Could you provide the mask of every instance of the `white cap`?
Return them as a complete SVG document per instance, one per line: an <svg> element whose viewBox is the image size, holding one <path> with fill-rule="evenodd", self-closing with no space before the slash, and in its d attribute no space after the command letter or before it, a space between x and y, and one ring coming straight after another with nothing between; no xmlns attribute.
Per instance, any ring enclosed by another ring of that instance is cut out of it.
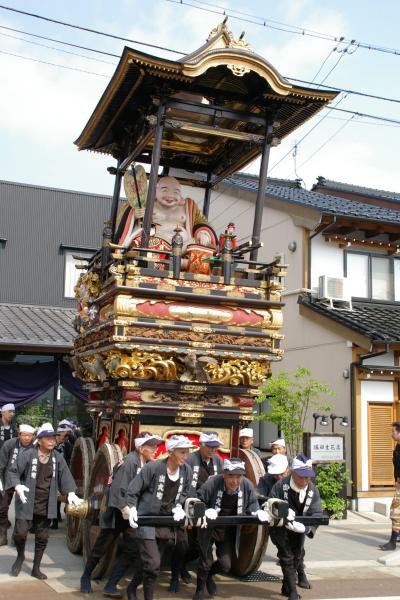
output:
<svg viewBox="0 0 400 600"><path fill-rule="evenodd" d="M48 422L42 424L37 431L37 439L39 439L43 437L48 437L55 436L57 432L55 432L52 424Z"/></svg>
<svg viewBox="0 0 400 600"><path fill-rule="evenodd" d="M239 438L242 437L248 437L253 438L254 436L254 434L253 429L249 428L244 428L239 431Z"/></svg>
<svg viewBox="0 0 400 600"><path fill-rule="evenodd" d="M145 436L140 436L140 433L138 438L137 436L134 441L135 447L137 449L146 444L158 445L162 442L162 438L156 435L148 434L143 435Z"/></svg>
<svg viewBox="0 0 400 600"><path fill-rule="evenodd" d="M167 439L165 444L166 446L167 451L172 451L178 448L191 448L196 446L185 436L181 435L174 435Z"/></svg>
<svg viewBox="0 0 400 600"><path fill-rule="evenodd" d="M270 446L279 446L286 447L286 444L284 439L282 438L278 438L278 439L270 443Z"/></svg>
<svg viewBox="0 0 400 600"><path fill-rule="evenodd" d="M19 427L19 433L34 433L36 429L28 424L20 424Z"/></svg>
<svg viewBox="0 0 400 600"><path fill-rule="evenodd" d="M14 411L15 413L15 405L13 403L9 403L4 405L1 407L1 412L10 411Z"/></svg>
<svg viewBox="0 0 400 600"><path fill-rule="evenodd" d="M60 421L58 425L60 427L65 426L72 427L73 423L69 420L68 419L64 419Z"/></svg>
<svg viewBox="0 0 400 600"><path fill-rule="evenodd" d="M208 446L213 447L223 446L224 443L220 440L217 432L210 431L200 432L199 440L200 444L203 444Z"/></svg>
<svg viewBox="0 0 400 600"><path fill-rule="evenodd" d="M281 474L285 472L288 468L288 460L286 455L281 454L277 454L273 456L268 460L268 465L267 469L269 474Z"/></svg>

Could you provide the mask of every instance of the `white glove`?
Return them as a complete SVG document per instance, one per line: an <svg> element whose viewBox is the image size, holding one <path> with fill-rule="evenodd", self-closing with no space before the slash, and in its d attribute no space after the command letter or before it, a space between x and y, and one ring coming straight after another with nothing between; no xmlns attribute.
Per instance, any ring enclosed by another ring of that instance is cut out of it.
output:
<svg viewBox="0 0 400 600"><path fill-rule="evenodd" d="M294 510L290 508L288 510L288 516L286 518L287 521L294 521L296 516L296 514Z"/></svg>
<svg viewBox="0 0 400 600"><path fill-rule="evenodd" d="M4 489L1 479L0 480L0 493L3 493L4 491Z"/></svg>
<svg viewBox="0 0 400 600"><path fill-rule="evenodd" d="M305 533L305 524L301 523L294 520L289 522L284 526L290 531L294 531L293 532L301 534Z"/></svg>
<svg viewBox="0 0 400 600"><path fill-rule="evenodd" d="M207 508L205 512L205 517L210 520L214 520L217 519L219 511L213 508Z"/></svg>
<svg viewBox="0 0 400 600"><path fill-rule="evenodd" d="M177 522L181 521L186 518L186 514L185 512L180 504L177 504L172 510L173 517L174 521L178 521Z"/></svg>
<svg viewBox="0 0 400 600"><path fill-rule="evenodd" d="M128 521L131 513L129 506L126 506L121 509L120 510L122 514L123 519Z"/></svg>
<svg viewBox="0 0 400 600"><path fill-rule="evenodd" d="M130 527L133 528L138 528L138 522L137 524L138 517L137 510L135 506L133 506L129 508L129 518L128 516Z"/></svg>
<svg viewBox="0 0 400 600"><path fill-rule="evenodd" d="M78 497L75 493L76 492L69 492L67 498L68 504L72 504L74 506L78 506L83 503L83 499Z"/></svg>
<svg viewBox="0 0 400 600"><path fill-rule="evenodd" d="M270 523L274 520L272 516L266 511L260 509L256 511L251 513L253 516L257 516L258 520L263 523Z"/></svg>
<svg viewBox="0 0 400 600"><path fill-rule="evenodd" d="M19 484L15 486L15 491L23 504L27 503L27 498L25 494L25 492L29 492L29 488L27 486L20 484Z"/></svg>

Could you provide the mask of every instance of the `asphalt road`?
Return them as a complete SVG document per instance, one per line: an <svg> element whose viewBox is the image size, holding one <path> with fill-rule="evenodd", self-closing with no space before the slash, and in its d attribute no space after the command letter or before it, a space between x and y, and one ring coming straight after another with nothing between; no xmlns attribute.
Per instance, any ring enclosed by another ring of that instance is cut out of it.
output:
<svg viewBox="0 0 400 600"><path fill-rule="evenodd" d="M307 572L312 585L312 590L301 590L302 600L327 600L335 598L373 598L400 599L400 567L386 567L377 561L383 554L377 549L378 544L386 541L390 527L388 520L378 515L371 515L367 518L351 514L348 521L334 522L329 526L320 528L314 540L307 540L306 553ZM59 530L52 533L41 569L49 576L45 582L37 581L30 576L33 554L33 539L31 535L27 547L27 558L19 578L13 578L7 575L16 553L12 546L0 547L0 600L66 600L84 597L79 592L79 580L82 570L82 557L70 554L65 544L64 523ZM282 600L280 593L281 581L244 582L235 579L217 576L218 597L235 599L252 598ZM275 547L270 544L260 570L267 575L280 577L280 567L276 564ZM161 579L155 597L159 600L171 600L171 594L167 591L168 579L166 573ZM174 597L190 600L196 587L192 584L182 584L180 592ZM93 600L103 598L102 589L104 582L93 582L94 593L87 597ZM126 578L121 583L122 588L129 582ZM139 587L139 598L142 594Z"/></svg>

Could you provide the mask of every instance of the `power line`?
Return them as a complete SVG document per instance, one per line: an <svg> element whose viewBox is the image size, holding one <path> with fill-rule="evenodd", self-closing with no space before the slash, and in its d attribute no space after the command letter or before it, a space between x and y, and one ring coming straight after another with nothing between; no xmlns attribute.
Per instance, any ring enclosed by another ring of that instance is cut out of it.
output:
<svg viewBox="0 0 400 600"><path fill-rule="evenodd" d="M28 16L71 28L80 30L110 38L128 42L153 48L178 54L186 54L186 53L156 45L135 40L89 28L65 22L41 15L20 10L4 5L0 5L0 9L6 10Z"/></svg>
<svg viewBox="0 0 400 600"><path fill-rule="evenodd" d="M380 96L372 94L369 94L365 92L361 92L354 90L325 85L321 83L317 86L319 87L332 90L334 91L345 92L349 94L356 95L389 102L400 103L400 99L393 98ZM305 84L313 84L314 82L310 82L306 80L297 79L292 77L286 77L287 80Z"/></svg>
<svg viewBox="0 0 400 600"><path fill-rule="evenodd" d="M28 57L13 53L0 50L0 54L6 55L26 60L47 65L65 69L79 72L98 76L102 77L109 78L109 75L102 74L93 72L86 70L81 69L58 64Z"/></svg>
<svg viewBox="0 0 400 600"><path fill-rule="evenodd" d="M322 116L304 136L298 141L296 145L299 146L323 121L328 117L329 113L327 112ZM288 156L289 156L294 149L295 146L292 146L286 154L269 169L269 173L274 169ZM335 106L337 106L348 96L344 95L337 102ZM334 107L329 107L327 108L331 109Z"/></svg>
<svg viewBox="0 0 400 600"><path fill-rule="evenodd" d="M8 34L1 32L0 33L1 36L6 37L27 43L41 47L53 50L74 56L80 57L85 59L102 63L114 66L117 64L113 63L92 57L62 49L37 42Z"/></svg>
<svg viewBox="0 0 400 600"><path fill-rule="evenodd" d="M119 59L120 55L72 43L49 37L36 34L22 30L8 27L0 24L0 28L45 40L96 53L117 58ZM381 96L335 86L324 85L320 83L318 87L340 92L345 92L353 95L357 95L363 97L396 103L400 103L400 99ZM319 70L312 81L303 80L287 76L284 77L289 81L310 85L313 85L315 77L319 74ZM163 48L164 50L178 53L177 51L166 48ZM136 43L147 46L146 43L137 41ZM124 38L119 38L129 41L134 41ZM109 34L101 34L106 36ZM0 4L0 8L3 8Z"/></svg>
<svg viewBox="0 0 400 600"><path fill-rule="evenodd" d="M95 53L102 54L108 56L114 57L119 59L120 55L115 54L84 46L48 37L17 29L0 25L0 28L22 34L31 36L36 38L58 43L64 45L81 49Z"/></svg>
<svg viewBox="0 0 400 600"><path fill-rule="evenodd" d="M367 113L362 113L357 111L353 111L346 109L342 109L334 107L325 107L329 110L333 110L350 114L352 114L359 117L365 117L375 119L377 120L394 124L400 124L400 120L393 119L385 117L381 117L376 115L372 115Z"/></svg>
<svg viewBox="0 0 400 600"><path fill-rule="evenodd" d="M305 165L308 162L319 152L335 137L349 124L351 120L355 118L356 114L353 114L344 124L339 127L336 132L335 132L320 146L304 161L297 167L299 169ZM292 170L288 176L287 175L287 179L293 171L295 174L298 177L296 172Z"/></svg>
<svg viewBox="0 0 400 600"><path fill-rule="evenodd" d="M239 14L239 11L235 11L221 6L204 2L199 2L199 0L191 0L207 6L213 6L214 8L205 8L184 0L165 0L177 4L187 6L213 14L218 14L222 16L229 16L230 18L275 30L298 35L305 37L311 37L328 41L333 41L341 44L345 44L351 42L359 47L369 50L392 54L400 56L400 50L388 47L378 45L367 42L361 42L327 34L291 25L285 24L252 14L241 13L253 18L246 18L235 15L235 12ZM279 24L282 26L272 25L268 23L274 23ZM219 8L222 10L215 10Z"/></svg>
<svg viewBox="0 0 400 600"><path fill-rule="evenodd" d="M333 47L323 61L317 72L314 76L311 82L312 83L314 83L315 80L330 57L332 53L336 51L337 47Z"/></svg>

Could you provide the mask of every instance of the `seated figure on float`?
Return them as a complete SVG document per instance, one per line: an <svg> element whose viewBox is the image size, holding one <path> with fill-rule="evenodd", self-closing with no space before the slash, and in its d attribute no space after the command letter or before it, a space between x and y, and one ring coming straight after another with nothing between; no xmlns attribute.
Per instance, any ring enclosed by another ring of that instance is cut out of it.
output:
<svg viewBox="0 0 400 600"><path fill-rule="evenodd" d="M160 251L172 249L172 240L178 225L183 241L183 256L197 248L197 252L206 255L211 256L217 244L217 239L213 230L195 202L190 198L183 198L179 181L173 177L168 176L160 178L157 184L152 219L152 228L150 233L149 248ZM131 250L141 246L142 232L142 220L145 210L144 208L131 208L123 217L117 233L118 244L126 249ZM182 260L182 268L185 268L185 264Z"/></svg>

